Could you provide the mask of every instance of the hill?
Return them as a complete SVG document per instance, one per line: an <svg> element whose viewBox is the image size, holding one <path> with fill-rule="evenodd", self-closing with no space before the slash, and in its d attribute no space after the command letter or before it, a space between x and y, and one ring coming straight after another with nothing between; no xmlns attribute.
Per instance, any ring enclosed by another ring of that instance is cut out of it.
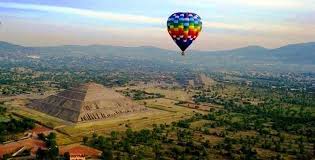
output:
<svg viewBox="0 0 315 160"><path fill-rule="evenodd" d="M315 64L315 42L311 42L309 43L295 44L289 45L275 49L271 50L271 53L280 60L287 63L309 64Z"/></svg>
<svg viewBox="0 0 315 160"><path fill-rule="evenodd" d="M7 42L0 41L0 57L18 58L18 57L30 55L36 54L36 52L34 48L32 47L26 47L9 43Z"/></svg>
<svg viewBox="0 0 315 160"><path fill-rule="evenodd" d="M13 55L18 56L27 55L37 53L43 56L55 56L59 57L72 56L84 56L116 58L118 57L133 60L153 60L157 62L164 62L198 66L219 67L233 67L242 65L263 64L267 63L278 64L288 64L311 65L315 65L315 42L289 45L274 49L268 49L258 46L250 46L231 50L221 51L192 51L191 49L185 57L179 56L178 52L149 46L133 47L128 47L104 45L90 45L86 46L74 45L69 45L49 47L25 47L4 42L0 42L0 57L11 56Z"/></svg>

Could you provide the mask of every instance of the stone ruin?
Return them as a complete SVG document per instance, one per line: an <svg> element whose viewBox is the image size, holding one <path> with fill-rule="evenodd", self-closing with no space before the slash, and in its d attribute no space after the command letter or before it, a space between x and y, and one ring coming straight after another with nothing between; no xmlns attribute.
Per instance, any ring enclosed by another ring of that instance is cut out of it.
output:
<svg viewBox="0 0 315 160"><path fill-rule="evenodd" d="M55 95L52 95L46 98L32 101L28 106L28 107L36 110L50 115L67 121L75 122L83 122L97 120L105 119L126 113L138 112L147 110L147 108L138 104L137 104L130 99L118 93L111 89L105 87L99 84L93 83L87 83L61 92Z"/></svg>

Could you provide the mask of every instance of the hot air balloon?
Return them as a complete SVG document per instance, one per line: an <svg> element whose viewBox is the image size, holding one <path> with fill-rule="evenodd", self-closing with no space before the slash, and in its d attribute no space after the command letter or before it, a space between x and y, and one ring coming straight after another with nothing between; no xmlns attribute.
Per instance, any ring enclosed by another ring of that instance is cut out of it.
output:
<svg viewBox="0 0 315 160"><path fill-rule="evenodd" d="M167 28L170 35L174 41L182 51L182 55L185 55L185 51L192 43L198 36L202 29L202 23L201 19L197 14L188 12L179 12L172 14L168 19L167 24Z"/></svg>

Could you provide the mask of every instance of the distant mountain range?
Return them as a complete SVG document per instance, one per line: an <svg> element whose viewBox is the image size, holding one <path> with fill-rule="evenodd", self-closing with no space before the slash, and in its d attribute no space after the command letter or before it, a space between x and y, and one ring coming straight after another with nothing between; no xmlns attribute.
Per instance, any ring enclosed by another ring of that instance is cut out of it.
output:
<svg viewBox="0 0 315 160"><path fill-rule="evenodd" d="M310 65L315 65L315 42L295 44L289 45L274 49L269 49L258 46L250 46L231 50L221 51L187 51L187 56L183 57L181 56L175 51L168 50L149 46L135 47L127 47L104 45L90 45L86 46L74 45L70 45L50 47L24 47L22 46L0 41L0 57L15 57L32 55L49 56L90 56L113 57L122 57L130 59L150 60L174 62L182 63L203 65L212 64L235 64L239 63L248 64L263 64L276 63L287 64Z"/></svg>
<svg viewBox="0 0 315 160"><path fill-rule="evenodd" d="M311 42L309 43L295 44L289 45L275 49L274 49L269 52L281 61L288 63L308 64L315 64L315 42Z"/></svg>
<svg viewBox="0 0 315 160"><path fill-rule="evenodd" d="M34 54L35 52L36 51L32 48L34 47L26 47L9 43L0 41L0 57L17 57L24 56L30 54Z"/></svg>

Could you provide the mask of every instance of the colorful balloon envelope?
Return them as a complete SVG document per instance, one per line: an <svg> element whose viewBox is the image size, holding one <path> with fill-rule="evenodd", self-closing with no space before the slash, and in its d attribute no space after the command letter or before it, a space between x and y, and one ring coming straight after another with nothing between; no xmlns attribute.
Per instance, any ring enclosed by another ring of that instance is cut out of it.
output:
<svg viewBox="0 0 315 160"><path fill-rule="evenodd" d="M198 36L202 29L202 23L201 19L198 15L194 13L184 12L179 12L171 15L168 19L167 24L167 28L170 35L174 41L182 51L182 55L184 55L184 52L192 43Z"/></svg>

